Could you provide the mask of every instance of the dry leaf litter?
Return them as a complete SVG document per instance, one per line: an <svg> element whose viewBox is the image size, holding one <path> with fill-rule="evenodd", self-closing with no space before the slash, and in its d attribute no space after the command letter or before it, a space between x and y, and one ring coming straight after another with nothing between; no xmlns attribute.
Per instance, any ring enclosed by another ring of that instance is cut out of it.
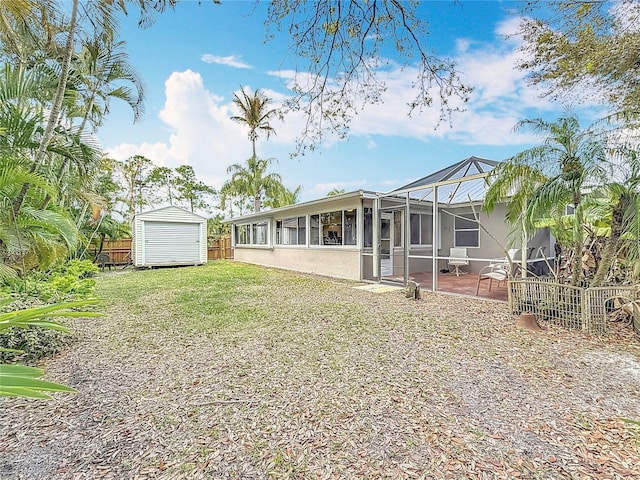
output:
<svg viewBox="0 0 640 480"><path fill-rule="evenodd" d="M599 338L546 325L540 334L517 328L506 304L424 292L422 300L406 299L402 291L375 293L354 289L351 283L274 271L272 281L242 290L235 302L256 309L257 321L216 331L200 332L180 317L175 298L160 292L146 299L149 308L112 303L105 318L74 321L82 339L63 354L46 362L47 377L76 387L77 395L56 394L51 402L0 399L0 477L4 479L444 479L640 479L640 427L624 419L640 420L640 348L637 341L620 331Z"/></svg>

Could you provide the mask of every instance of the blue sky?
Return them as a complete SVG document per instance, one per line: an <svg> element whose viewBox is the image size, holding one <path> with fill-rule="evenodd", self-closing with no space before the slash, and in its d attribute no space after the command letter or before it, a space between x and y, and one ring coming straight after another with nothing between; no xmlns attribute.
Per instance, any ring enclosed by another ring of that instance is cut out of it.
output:
<svg viewBox="0 0 640 480"><path fill-rule="evenodd" d="M391 71L389 89L383 98L384 104L367 108L354 120L349 138L341 142L331 137L314 152L298 158L289 158L305 120L298 114L271 123L278 134L267 140L263 136L258 143L258 155L262 158L275 158L279 161L271 170L280 173L286 186L292 189L302 184L301 201L324 197L331 189L388 191L473 155L500 161L533 144L530 134L513 132L513 127L520 119L541 117L554 120L562 111L562 106L540 97L540 91L527 85L524 73L513 68L520 56L518 39L505 39L505 34L513 33L518 23L513 2L450 1L425 2L419 7L429 20L431 33L427 38L427 47L456 61L463 80L475 89L465 111L453 114L452 127L445 124L435 128L438 112L437 108L408 116L407 102L412 99L411 69ZM246 129L229 120L236 112L232 103L233 94L242 86L261 89L277 103L289 96L283 77L294 65L284 36L265 43L264 6L251 1L225 1L219 6L203 0L201 5L194 1L181 1L175 9L158 16L154 25L144 30L137 28L135 15L121 20L121 38L126 41L130 59L146 83L146 114L136 125L129 107L112 102L111 113L98 134L102 144L112 158L123 159L135 154L145 155L156 164L174 168L189 163L203 181L218 188L228 179L226 168L233 163L244 163L252 152Z"/></svg>

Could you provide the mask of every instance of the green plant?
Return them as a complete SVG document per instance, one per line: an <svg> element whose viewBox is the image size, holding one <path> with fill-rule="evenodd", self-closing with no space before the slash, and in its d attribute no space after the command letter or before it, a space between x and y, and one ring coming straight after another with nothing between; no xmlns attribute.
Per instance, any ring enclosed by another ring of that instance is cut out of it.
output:
<svg viewBox="0 0 640 480"><path fill-rule="evenodd" d="M89 260L71 260L48 272L34 272L23 278L16 277L6 280L4 286L0 289L0 293L11 294L20 294L38 298L45 301L54 303L86 298L92 295L95 287L95 281L92 277L98 272L98 267Z"/></svg>
<svg viewBox="0 0 640 480"><path fill-rule="evenodd" d="M68 328L48 318L52 317L94 317L102 314L96 312L76 311L68 311L72 309L97 304L96 298L78 301L41 306L0 313L0 332L16 327L25 329L34 326L65 332L69 332ZM75 392L73 388L39 379L44 373L41 369L20 365L10 365L0 364L0 396L20 396L45 399L50 398L45 392ZM11 299L0 300L0 308L11 302ZM7 351L20 352L15 349L0 348L0 351Z"/></svg>
<svg viewBox="0 0 640 480"><path fill-rule="evenodd" d="M58 353L73 341L73 336L66 332L34 326L31 326L26 328L14 327L0 333L0 362L5 362L14 363L17 361L30 363L44 357Z"/></svg>

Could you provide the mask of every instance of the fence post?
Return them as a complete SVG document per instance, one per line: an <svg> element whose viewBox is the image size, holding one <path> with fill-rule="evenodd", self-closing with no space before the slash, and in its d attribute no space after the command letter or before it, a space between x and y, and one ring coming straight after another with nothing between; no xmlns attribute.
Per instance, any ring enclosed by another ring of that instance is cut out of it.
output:
<svg viewBox="0 0 640 480"><path fill-rule="evenodd" d="M587 289L580 289L580 315L582 330L590 331L590 317L589 313L591 309L590 306L590 301L591 299Z"/></svg>

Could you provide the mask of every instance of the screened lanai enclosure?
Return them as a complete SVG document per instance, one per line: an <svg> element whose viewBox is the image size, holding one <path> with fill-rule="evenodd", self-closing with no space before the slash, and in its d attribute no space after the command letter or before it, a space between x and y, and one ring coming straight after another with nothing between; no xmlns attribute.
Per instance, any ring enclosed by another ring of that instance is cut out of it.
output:
<svg viewBox="0 0 640 480"><path fill-rule="evenodd" d="M246 215L228 220L233 226L234 257L238 261L360 281L391 282L402 285L411 280L421 283L421 289L474 295L507 300L507 290L503 271L492 271L490 266L503 265L507 254L513 262L523 266L522 271L535 271L541 273L553 263L553 239L547 230L538 231L523 242L519 235L512 240L509 227L505 222L505 205L499 205L488 215L482 208L486 190L485 177L499 162L475 157L470 157L391 192L356 191Z"/></svg>
<svg viewBox="0 0 640 480"><path fill-rule="evenodd" d="M475 157L471 157L379 197L375 208L378 218L375 237L379 237L378 247L371 254L372 267L363 269L372 273L367 279L405 284L410 280L416 281L426 290L473 294L507 300L506 286L500 287L500 282L492 283L492 293L487 282L478 282L478 273L485 274L490 271L486 268L511 256L512 273L517 273L518 265L526 265L526 271L542 274L553 264L553 239L547 230L540 230L531 235L523 247L520 237L513 239L509 227L505 222L505 205L499 205L488 215L482 207L486 190L485 177L499 162Z"/></svg>

